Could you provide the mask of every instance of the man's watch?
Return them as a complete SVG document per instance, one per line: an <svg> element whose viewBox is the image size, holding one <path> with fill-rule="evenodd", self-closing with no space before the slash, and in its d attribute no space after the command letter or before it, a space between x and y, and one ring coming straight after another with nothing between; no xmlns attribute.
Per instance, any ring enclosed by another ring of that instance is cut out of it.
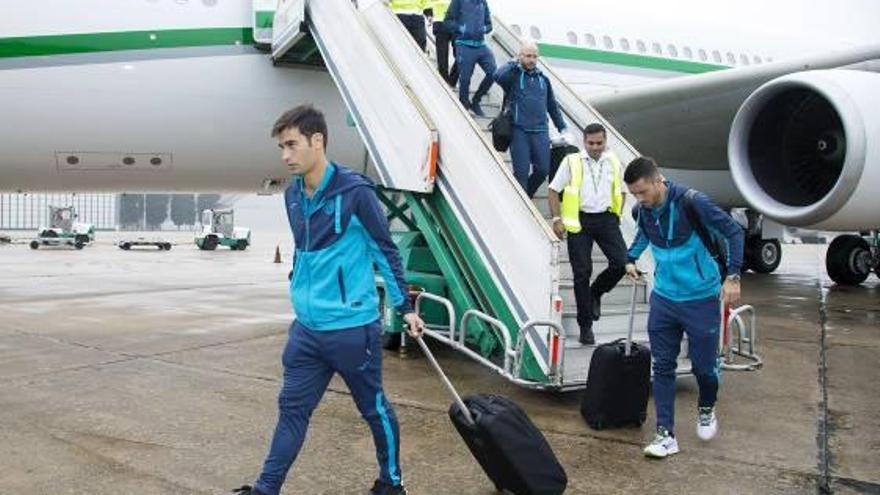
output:
<svg viewBox="0 0 880 495"><path fill-rule="evenodd" d="M555 224L557 221L561 221L561 217L560 216L556 216L551 218L551 224Z"/></svg>
<svg viewBox="0 0 880 495"><path fill-rule="evenodd" d="M726 281L739 282L740 282L741 278L740 274L731 274L726 277Z"/></svg>

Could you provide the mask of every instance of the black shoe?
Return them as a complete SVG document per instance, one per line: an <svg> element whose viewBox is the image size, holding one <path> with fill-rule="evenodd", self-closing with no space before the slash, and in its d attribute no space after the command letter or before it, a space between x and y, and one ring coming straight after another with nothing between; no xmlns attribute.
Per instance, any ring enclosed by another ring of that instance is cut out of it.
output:
<svg viewBox="0 0 880 495"><path fill-rule="evenodd" d="M376 480L372 488L367 495L407 495L406 489L401 485L392 485L385 482L381 480Z"/></svg>
<svg viewBox="0 0 880 495"><path fill-rule="evenodd" d="M582 327L580 330L579 342L584 345L595 345L595 338L593 333L592 328L586 328Z"/></svg>
<svg viewBox="0 0 880 495"><path fill-rule="evenodd" d="M592 297L592 317L593 321L598 321L601 316L601 296L597 297Z"/></svg>
<svg viewBox="0 0 880 495"><path fill-rule="evenodd" d="M240 495L265 495L264 493L259 491L255 488L249 485L243 485L243 486L232 491L232 493Z"/></svg>
<svg viewBox="0 0 880 495"><path fill-rule="evenodd" d="M474 99L471 103L470 110L475 115L479 117L486 117L486 115L482 109L479 103L479 99Z"/></svg>

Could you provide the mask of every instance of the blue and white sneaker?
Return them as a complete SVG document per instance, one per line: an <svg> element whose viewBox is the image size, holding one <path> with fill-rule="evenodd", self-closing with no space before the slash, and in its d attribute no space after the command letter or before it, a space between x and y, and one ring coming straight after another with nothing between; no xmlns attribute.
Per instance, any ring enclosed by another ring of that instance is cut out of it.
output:
<svg viewBox="0 0 880 495"><path fill-rule="evenodd" d="M654 439L643 451L646 457L661 459L679 453L679 447L676 439L665 427L659 427L656 435Z"/></svg>
<svg viewBox="0 0 880 495"><path fill-rule="evenodd" d="M710 440L716 436L718 429L718 421L716 416L714 407L699 407L697 426L697 434L699 438L705 441Z"/></svg>

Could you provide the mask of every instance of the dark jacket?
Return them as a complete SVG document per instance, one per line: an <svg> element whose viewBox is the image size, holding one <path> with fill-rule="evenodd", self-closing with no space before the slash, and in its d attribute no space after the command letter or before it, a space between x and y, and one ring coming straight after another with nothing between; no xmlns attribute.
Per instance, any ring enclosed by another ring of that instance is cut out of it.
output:
<svg viewBox="0 0 880 495"><path fill-rule="evenodd" d="M443 20L448 32L454 34L456 44L461 45L478 47L484 45L485 34L492 31L492 23L490 10L486 0L453 0Z"/></svg>
<svg viewBox="0 0 880 495"><path fill-rule="evenodd" d="M511 61L498 69L494 75L494 79L503 89L508 99L513 119L513 125L527 132L544 132L548 130L547 121L548 112L555 125L560 132L565 129L566 125L554 95L550 80L537 68L527 71L517 62Z"/></svg>

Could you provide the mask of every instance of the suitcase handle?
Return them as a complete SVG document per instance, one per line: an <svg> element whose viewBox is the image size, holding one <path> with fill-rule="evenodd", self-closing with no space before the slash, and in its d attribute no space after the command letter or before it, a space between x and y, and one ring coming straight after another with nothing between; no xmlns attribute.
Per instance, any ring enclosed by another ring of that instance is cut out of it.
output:
<svg viewBox="0 0 880 495"><path fill-rule="evenodd" d="M464 416L469 425L474 426L476 423L471 413L450 381L445 374L427 345L423 340L423 336L415 337L416 341L431 364L440 377L446 387L453 397L455 403Z"/></svg>
<svg viewBox="0 0 880 495"><path fill-rule="evenodd" d="M641 277L641 271L639 274L640 278L632 280L632 291L628 325L628 331L625 346L625 356L630 356L632 344L634 327L635 312L636 308L637 294L639 285L646 285L646 282Z"/></svg>

